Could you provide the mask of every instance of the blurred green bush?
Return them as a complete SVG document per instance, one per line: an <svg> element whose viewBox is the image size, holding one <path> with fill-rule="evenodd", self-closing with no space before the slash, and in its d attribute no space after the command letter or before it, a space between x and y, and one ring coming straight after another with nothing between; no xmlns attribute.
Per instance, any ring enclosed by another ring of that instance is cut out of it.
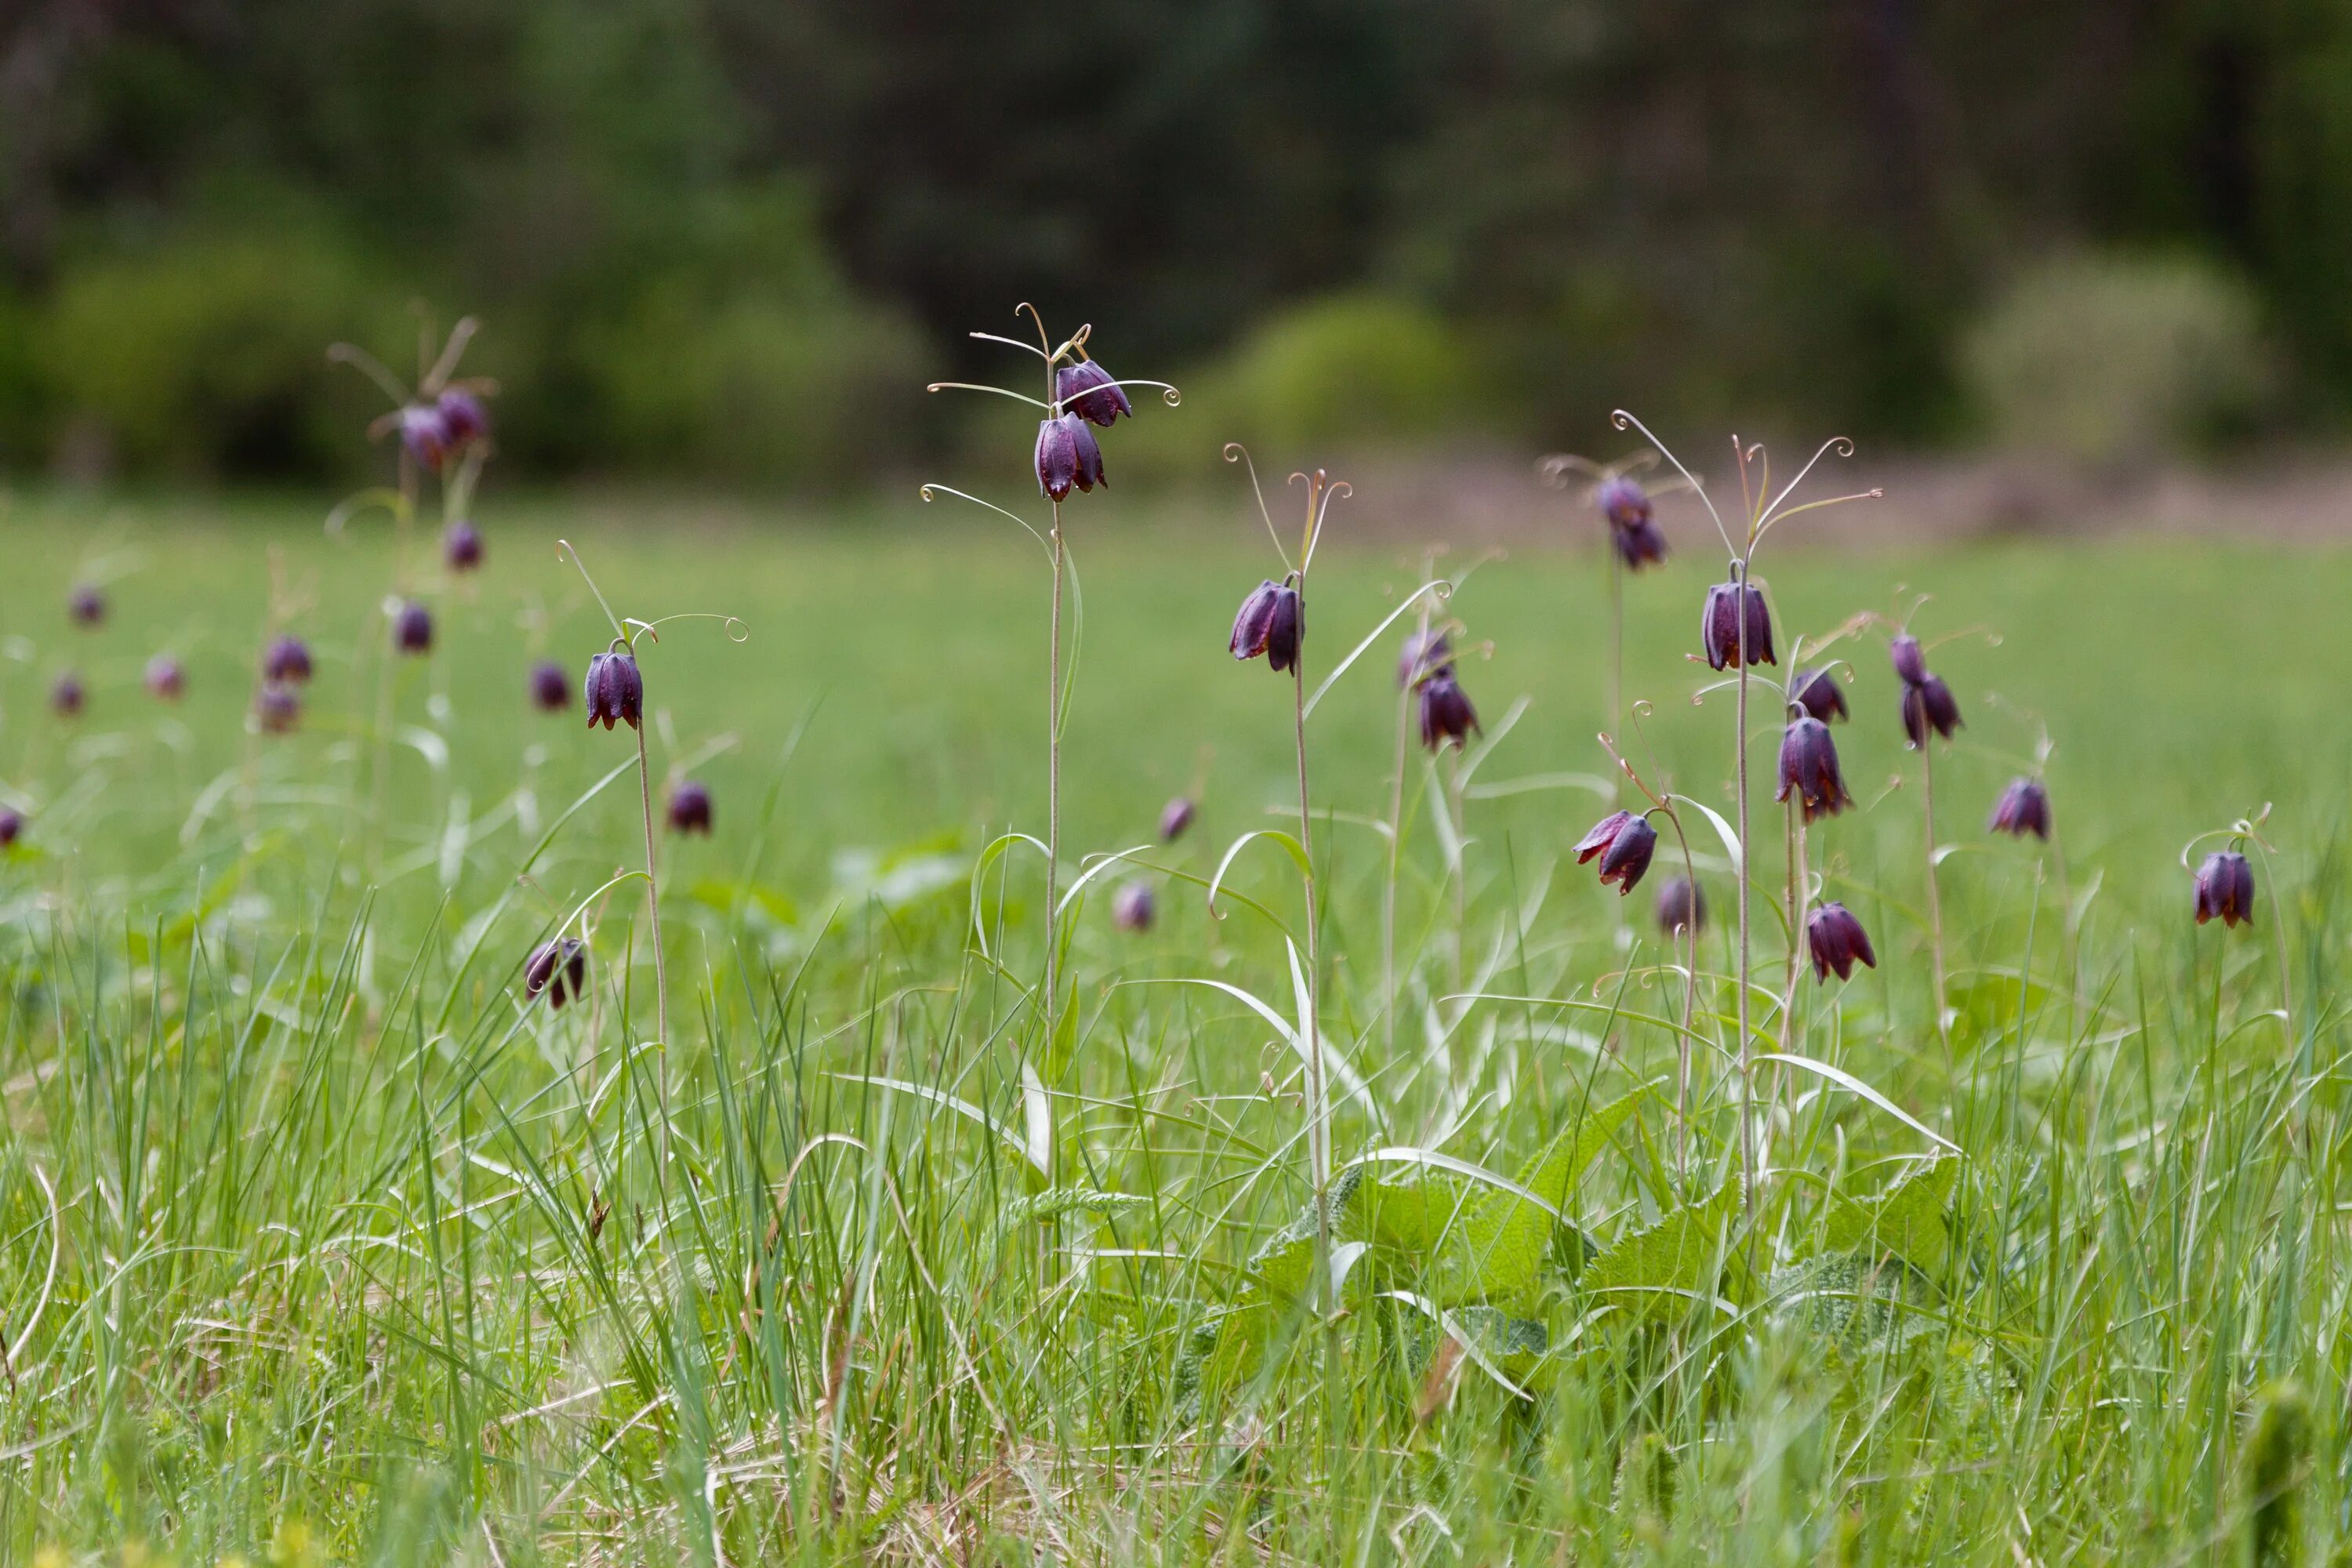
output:
<svg viewBox="0 0 2352 1568"><path fill-rule="evenodd" d="M1964 336L1960 348L1964 382L1992 437L2006 447L2105 468L2204 450L2253 427L2277 383L2275 366L2261 330L2257 302L2242 282L2195 259L2069 254L2028 268Z"/></svg>

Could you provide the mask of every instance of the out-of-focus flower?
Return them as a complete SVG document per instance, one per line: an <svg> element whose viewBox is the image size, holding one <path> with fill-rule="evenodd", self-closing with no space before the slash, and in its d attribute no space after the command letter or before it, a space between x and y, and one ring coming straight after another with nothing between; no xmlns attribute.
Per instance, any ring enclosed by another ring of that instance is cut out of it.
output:
<svg viewBox="0 0 2352 1568"><path fill-rule="evenodd" d="M150 692L160 699L169 701L176 701L184 695L185 687L185 672L183 664L177 658L166 653L159 653L152 658L145 668L144 683Z"/></svg>
<svg viewBox="0 0 2352 1568"><path fill-rule="evenodd" d="M1790 698L1813 718L1825 723L1851 718L1846 698L1831 667L1797 671L1790 682Z"/></svg>
<svg viewBox="0 0 2352 1568"><path fill-rule="evenodd" d="M712 828L712 802L709 788L698 782L686 781L678 784L671 794L667 810L668 825L677 833L709 835Z"/></svg>
<svg viewBox="0 0 2352 1568"><path fill-rule="evenodd" d="M1610 524L1612 545L1628 569L1639 571L1647 564L1664 563L1667 552L1664 537L1654 522L1652 501L1643 488L1629 476L1612 476L1603 480L1595 491L1594 500Z"/></svg>
<svg viewBox="0 0 2352 1568"><path fill-rule="evenodd" d="M265 681L255 695L254 710L257 723L264 732L276 734L290 732L299 725L301 710L300 696L291 686L275 681Z"/></svg>
<svg viewBox="0 0 2352 1568"><path fill-rule="evenodd" d="M13 849L22 837L26 820L23 814L13 808L0 807L0 852Z"/></svg>
<svg viewBox="0 0 2352 1568"><path fill-rule="evenodd" d="M585 947L582 942L569 938L551 942L535 951L527 963L524 978L527 997L535 998L545 992L551 1008L558 1010L584 993Z"/></svg>
<svg viewBox="0 0 2352 1568"><path fill-rule="evenodd" d="M266 649L262 663L262 671L265 680L297 684L309 681L312 672L311 659L306 645L299 638L288 636L277 638Z"/></svg>
<svg viewBox="0 0 2352 1568"><path fill-rule="evenodd" d="M1065 408L1087 422L1108 429L1122 415L1132 416L1133 408L1123 389L1115 384L1115 379L1097 363L1087 359L1058 368L1055 376L1055 396Z"/></svg>
<svg viewBox="0 0 2352 1568"><path fill-rule="evenodd" d="M1779 755L1779 785L1774 799L1785 803L1793 791L1800 797L1804 821L1811 822L1820 816L1833 815L1853 803L1843 783L1833 740L1826 723L1807 714L1788 724Z"/></svg>
<svg viewBox="0 0 2352 1568"><path fill-rule="evenodd" d="M445 531L443 542L445 563L453 572L468 572L479 567L483 558L483 542L478 531L470 521L459 519L452 521Z"/></svg>
<svg viewBox="0 0 2352 1568"><path fill-rule="evenodd" d="M407 654L421 655L431 651L434 638L434 626L431 615L426 606L415 600L403 603L394 620L393 640L395 650Z"/></svg>
<svg viewBox="0 0 2352 1568"><path fill-rule="evenodd" d="M68 718L79 717L86 705L86 691L80 679L73 672L67 672L58 678L51 689L50 702L53 710L59 716Z"/></svg>
<svg viewBox="0 0 2352 1568"><path fill-rule="evenodd" d="M1711 669L1721 670L1737 663L1741 657L1744 605L1745 656L1748 665L1776 664L1769 610L1761 591L1748 584L1724 583L1710 587L1705 603L1702 629L1703 651Z"/></svg>
<svg viewBox="0 0 2352 1568"><path fill-rule="evenodd" d="M451 445L445 418L436 405L409 405L399 411L397 425L404 450L422 468L438 474Z"/></svg>
<svg viewBox="0 0 2352 1568"><path fill-rule="evenodd" d="M1265 581L1246 597L1236 616L1228 647L1234 658L1242 660L1265 656L1275 672L1286 671L1296 665L1303 630L1303 604L1296 589L1288 584Z"/></svg>
<svg viewBox="0 0 2352 1568"><path fill-rule="evenodd" d="M2196 921L2200 925L2215 918L2221 918L2226 926L2253 923L2255 887L2251 865L2242 852L2221 851L2208 855L2194 878Z"/></svg>
<svg viewBox="0 0 2352 1568"><path fill-rule="evenodd" d="M1924 747L1929 731L1948 740L1962 723L1955 700L1941 679L1929 673L1923 681L1904 685L1900 711L1904 729L1912 749Z"/></svg>
<svg viewBox="0 0 2352 1568"><path fill-rule="evenodd" d="M1080 491L1090 491L1097 485L1106 483L1098 444L1087 425L1075 413L1041 420L1035 452L1035 467L1042 492L1057 503L1066 499L1074 484Z"/></svg>
<svg viewBox="0 0 2352 1568"><path fill-rule="evenodd" d="M1700 885L1688 879L1676 876L1664 883L1659 891L1656 912L1660 928L1670 936L1686 930L1696 931L1704 930L1707 918L1706 901Z"/></svg>
<svg viewBox="0 0 2352 1568"><path fill-rule="evenodd" d="M1811 956L1819 981L1824 981L1832 970L1843 982L1850 978L1855 963L1875 968L1874 953L1867 935L1858 920L1842 903L1832 901L1818 905L1807 918L1805 930Z"/></svg>
<svg viewBox="0 0 2352 1568"><path fill-rule="evenodd" d="M444 443L448 451L457 451L488 434L489 421L486 406L475 394L463 388L450 387L440 395L435 409L440 422Z"/></svg>
<svg viewBox="0 0 2352 1568"><path fill-rule="evenodd" d="M1579 865L1600 856L1599 879L1605 885L1615 881L1622 896L1628 894L1646 872L1654 855L1657 836L1644 816L1620 810L1601 819L1575 847Z"/></svg>
<svg viewBox="0 0 2352 1568"><path fill-rule="evenodd" d="M102 624L106 617L108 607L106 597L100 589L93 584L79 584L72 590L68 602L68 616L73 624L85 627L94 627Z"/></svg>
<svg viewBox="0 0 2352 1568"><path fill-rule="evenodd" d="M2036 778L2020 777L2012 780L2001 792L1989 821L1989 830L2008 833L2021 838L2029 832L2046 841L2051 832L2050 805L2045 787Z"/></svg>
<svg viewBox="0 0 2352 1568"><path fill-rule="evenodd" d="M1467 737L1474 732L1483 733L1474 705L1451 674L1440 674L1423 680L1419 690L1419 729L1423 745L1433 753L1449 742L1458 750L1465 745Z"/></svg>
<svg viewBox="0 0 2352 1568"><path fill-rule="evenodd" d="M544 712L558 713L567 711L571 705L572 696L569 679L559 666L551 661L542 660L532 667L530 679L530 698L536 707Z"/></svg>
<svg viewBox="0 0 2352 1568"><path fill-rule="evenodd" d="M583 684L583 695L590 728L601 722L608 731L619 721L635 730L640 725L644 688L638 667L631 652L613 651L593 656Z"/></svg>
<svg viewBox="0 0 2352 1568"><path fill-rule="evenodd" d="M1448 636L1443 630L1432 628L1408 634L1402 646L1398 669L1398 681L1401 689L1409 689L1423 679L1440 677L1452 678L1455 673L1453 651Z"/></svg>
<svg viewBox="0 0 2352 1568"><path fill-rule="evenodd" d="M1163 808L1159 820L1159 834L1163 842L1171 842L1181 836L1193 820L1195 814L1195 804L1186 796L1180 795L1171 799Z"/></svg>
<svg viewBox="0 0 2352 1568"><path fill-rule="evenodd" d="M1889 646L1890 659L1899 679L1907 685L1916 685L1928 679L1922 648L1916 637L1904 633L1892 639Z"/></svg>
<svg viewBox="0 0 2352 1568"><path fill-rule="evenodd" d="M1114 897L1112 912L1115 925L1121 931L1139 933L1150 930L1156 917L1156 900L1151 886L1139 879L1133 879L1121 884Z"/></svg>

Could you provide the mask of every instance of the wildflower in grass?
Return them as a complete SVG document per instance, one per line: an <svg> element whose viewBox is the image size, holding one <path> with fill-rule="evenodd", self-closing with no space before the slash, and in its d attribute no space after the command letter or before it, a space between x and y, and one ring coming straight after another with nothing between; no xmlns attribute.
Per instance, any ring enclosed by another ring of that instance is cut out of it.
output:
<svg viewBox="0 0 2352 1568"><path fill-rule="evenodd" d="M0 806L0 852L13 849L22 837L26 823L23 814L13 808Z"/></svg>
<svg viewBox="0 0 2352 1568"><path fill-rule="evenodd" d="M412 600L404 603L394 616L393 630L394 646L397 651L406 654L422 655L431 651L434 638L434 625L430 612L422 603Z"/></svg>
<svg viewBox="0 0 2352 1568"><path fill-rule="evenodd" d="M1790 681L1790 698L1813 718L1825 723L1850 719L1849 708L1843 689L1836 679L1833 668L1824 667L1815 669L1796 671Z"/></svg>
<svg viewBox="0 0 2352 1568"><path fill-rule="evenodd" d="M637 730L640 724L643 698L642 679L633 654L624 651L610 651L593 656L583 688L589 726L595 727L600 721L608 731L619 721Z"/></svg>
<svg viewBox="0 0 2352 1568"><path fill-rule="evenodd" d="M1707 918L1706 901L1700 885L1692 879L1678 877L1668 879L1660 889L1657 900L1656 914L1661 930L1671 937L1686 931L1704 930Z"/></svg>
<svg viewBox="0 0 2352 1568"><path fill-rule="evenodd" d="M1702 628L1703 652L1711 669L1723 670L1739 661L1744 651L1746 665L1775 664L1769 612L1760 590L1734 581L1711 586L1705 603Z"/></svg>
<svg viewBox="0 0 2352 1568"><path fill-rule="evenodd" d="M1654 523L1652 500L1642 485L1629 475L1617 474L1603 479L1594 491L1594 501L1610 524L1612 544L1626 569L1638 572L1646 565L1661 563L1666 559L1667 548L1664 535Z"/></svg>
<svg viewBox="0 0 2352 1568"><path fill-rule="evenodd" d="M1195 805L1188 796L1180 795L1171 799L1163 808L1158 823L1159 835L1163 842L1171 842L1181 836L1194 819Z"/></svg>
<svg viewBox="0 0 2352 1568"><path fill-rule="evenodd" d="M544 991L551 1008L558 1010L583 994L586 951L583 942L569 938L549 942L534 952L528 962L524 974L527 997L536 998Z"/></svg>
<svg viewBox="0 0 2352 1568"><path fill-rule="evenodd" d="M1799 797L1806 823L1822 815L1834 815L1853 802L1844 784L1832 733L1823 721L1806 713L1791 721L1786 728L1779 757L1779 787L1774 797L1777 802L1788 802L1792 792Z"/></svg>
<svg viewBox="0 0 2352 1568"><path fill-rule="evenodd" d="M398 410L397 426L404 451L419 468L438 475L451 446L447 426L436 405L412 404Z"/></svg>
<svg viewBox="0 0 2352 1568"><path fill-rule="evenodd" d="M2238 851L2217 851L2205 858L2194 877L2196 921L2200 925L2217 917L2227 926L2253 923L2255 889L2252 871L2247 858Z"/></svg>
<svg viewBox="0 0 2352 1568"><path fill-rule="evenodd" d="M1065 408L1088 423L1108 429L1121 415L1131 417L1134 410L1126 394L1098 363L1082 357L1075 363L1059 366L1055 373L1055 395Z"/></svg>
<svg viewBox="0 0 2352 1568"><path fill-rule="evenodd" d="M1244 601L1236 616L1228 649L1238 661L1266 656L1271 668L1277 673L1290 670L1296 664L1303 634L1303 603L1297 591L1287 579L1280 584L1265 580Z"/></svg>
<svg viewBox="0 0 2352 1568"><path fill-rule="evenodd" d="M1806 919L1805 931L1811 961L1819 981L1824 981L1832 970L1843 982L1850 978L1855 962L1875 968L1874 952L1861 923L1841 902L1832 901L1818 905Z"/></svg>
<svg viewBox="0 0 2352 1568"><path fill-rule="evenodd" d="M1899 634L1892 639L1889 646L1890 659L1900 680L1907 686L1921 684L1928 679L1922 648L1916 638L1907 634Z"/></svg>
<svg viewBox="0 0 2352 1568"><path fill-rule="evenodd" d="M1621 897L1630 893L1645 873L1655 851L1656 835L1645 816L1620 810L1603 818L1574 847L1579 865L1600 856L1599 877L1602 884L1617 883Z"/></svg>
<svg viewBox="0 0 2352 1568"><path fill-rule="evenodd" d="M95 627L102 624L106 617L109 604L102 591L94 584L79 584L72 590L68 602L68 616L72 623L82 627Z"/></svg>
<svg viewBox="0 0 2352 1568"><path fill-rule="evenodd" d="M2003 790L1995 805L1988 825L1990 831L2003 832L2021 837L2030 833L2046 841L2050 837L2051 826L2050 806L2046 791L2041 781L2027 776L2013 779Z"/></svg>
<svg viewBox="0 0 2352 1568"><path fill-rule="evenodd" d="M1461 750L1470 733L1482 732L1475 709L1451 672L1431 676L1421 684L1418 696L1420 737L1423 746L1433 753L1447 742Z"/></svg>
<svg viewBox="0 0 2352 1568"><path fill-rule="evenodd" d="M572 685L561 667L551 661L541 660L530 671L530 685L531 699L535 706L543 712L557 713L567 711L572 700Z"/></svg>
<svg viewBox="0 0 2352 1568"><path fill-rule="evenodd" d="M1426 628L1408 634L1401 647L1397 681L1401 689L1411 690L1425 679L1442 677L1452 679L1455 673L1454 651L1447 632L1439 628Z"/></svg>
<svg viewBox="0 0 2352 1568"><path fill-rule="evenodd" d="M462 386L451 386L441 393L434 407L439 421L446 447L451 451L459 450L486 436L488 429L488 411L482 401L473 391Z"/></svg>
<svg viewBox="0 0 2352 1568"><path fill-rule="evenodd" d="M77 718L83 710L87 694L79 676L69 671L59 676L52 686L50 696L50 707L59 717Z"/></svg>
<svg viewBox="0 0 2352 1568"><path fill-rule="evenodd" d="M264 732L277 734L290 732L298 726L301 712L299 694L289 685L276 681L265 681L256 693L254 710L257 721Z"/></svg>
<svg viewBox="0 0 2352 1568"><path fill-rule="evenodd" d="M184 695L185 685L185 671L181 660L169 654L156 654L147 664L143 677L145 687L153 695L166 701L176 701Z"/></svg>
<svg viewBox="0 0 2352 1568"><path fill-rule="evenodd" d="M311 658L305 643L298 637L287 636L277 638L266 649L262 662L262 674L266 681L298 684L307 682L312 675Z"/></svg>
<svg viewBox="0 0 2352 1568"><path fill-rule="evenodd" d="M1156 920L1156 899L1150 885L1140 879L1132 879L1121 884L1114 896L1112 911L1114 923L1120 931L1135 933L1148 932Z"/></svg>
<svg viewBox="0 0 2352 1568"><path fill-rule="evenodd" d="M708 787L698 782L687 781L678 784L672 792L667 807L668 825L673 831L681 834L699 834L708 837L712 828L712 800Z"/></svg>
<svg viewBox="0 0 2352 1568"><path fill-rule="evenodd" d="M1930 731L1948 740L1962 723L1955 699L1940 678L1929 673L1921 682L1905 684L1900 709L1903 726L1911 749L1923 749Z"/></svg>
<svg viewBox="0 0 2352 1568"><path fill-rule="evenodd" d="M1075 414L1065 414L1041 420L1035 450L1035 465L1042 493L1055 502L1066 500L1073 486L1086 493L1105 481L1099 447L1090 428Z"/></svg>
<svg viewBox="0 0 2352 1568"><path fill-rule="evenodd" d="M451 521L445 531L443 541L444 560L446 566L456 572L469 572L478 567L483 560L483 543L479 531L471 521L462 518Z"/></svg>

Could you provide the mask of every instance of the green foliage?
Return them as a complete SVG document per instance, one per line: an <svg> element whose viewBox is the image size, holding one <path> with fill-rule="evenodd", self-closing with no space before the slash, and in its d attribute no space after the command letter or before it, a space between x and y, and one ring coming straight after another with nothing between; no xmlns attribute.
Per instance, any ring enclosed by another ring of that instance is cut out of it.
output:
<svg viewBox="0 0 2352 1568"><path fill-rule="evenodd" d="M1713 1306L1725 1271L1738 1268L1731 1251L1737 1238L1739 1201L1737 1185L1727 1182L1706 1199L1670 1210L1650 1226L1629 1230L1590 1261L1580 1282L1586 1292L1637 1321L1676 1320Z"/></svg>
<svg viewBox="0 0 2352 1568"><path fill-rule="evenodd" d="M2306 1551L2301 1498L2311 1468L2311 1413L2303 1394L2292 1384L2273 1384L2262 1390L2240 1455L2242 1505L2247 1511L2245 1543L2247 1568L2299 1568Z"/></svg>
<svg viewBox="0 0 2352 1568"><path fill-rule="evenodd" d="M1912 1166L1878 1195L1860 1202L1838 1196L1826 1218L1824 1243L1831 1250L1859 1253L1870 1259L1896 1258L1937 1279L1949 1277L1954 1250L1948 1211L1962 1162L1948 1155Z"/></svg>

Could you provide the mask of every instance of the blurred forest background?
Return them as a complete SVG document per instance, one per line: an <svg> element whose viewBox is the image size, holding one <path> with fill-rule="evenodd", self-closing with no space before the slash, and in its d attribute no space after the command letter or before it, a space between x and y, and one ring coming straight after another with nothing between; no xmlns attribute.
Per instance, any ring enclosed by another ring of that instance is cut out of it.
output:
<svg viewBox="0 0 2352 1568"><path fill-rule="evenodd" d="M378 395L320 349L348 336L404 365L418 299L488 322L467 368L499 377L501 451L525 470L820 489L898 475L1005 415L921 394L939 374L1028 374L1028 361L965 340L971 327L1020 334L1011 306L1034 299L1062 331L1088 319L1114 371L1184 383L1187 412L1138 426L1122 460L1178 468L1222 438L1509 452L1598 440L1608 407L1626 402L1674 421L1791 419L1911 449L2040 449L2095 469L2264 437L2326 444L2352 424L2352 5L2336 0L1138 0L1097 7L996 0L22 0L0 12L0 463L6 475L307 481L349 472Z"/></svg>

